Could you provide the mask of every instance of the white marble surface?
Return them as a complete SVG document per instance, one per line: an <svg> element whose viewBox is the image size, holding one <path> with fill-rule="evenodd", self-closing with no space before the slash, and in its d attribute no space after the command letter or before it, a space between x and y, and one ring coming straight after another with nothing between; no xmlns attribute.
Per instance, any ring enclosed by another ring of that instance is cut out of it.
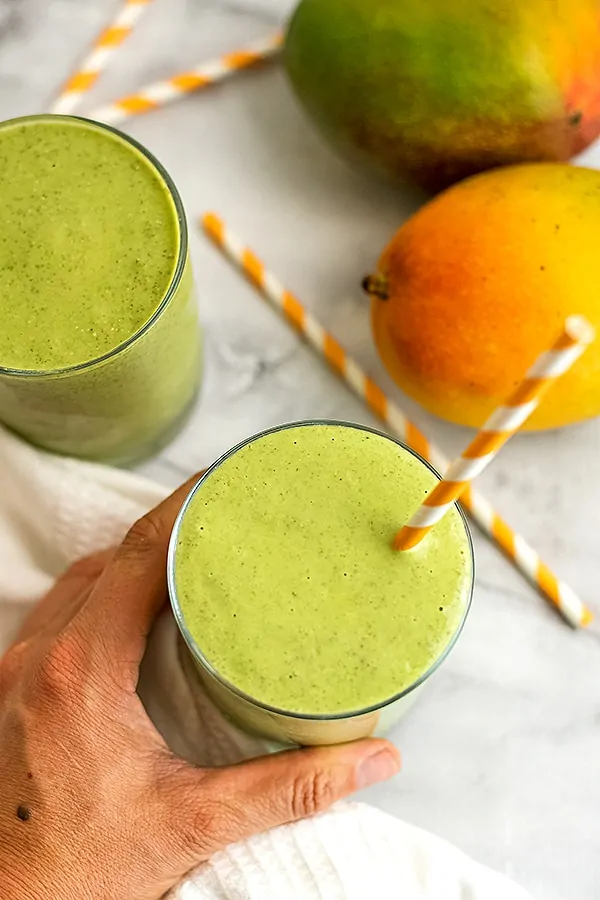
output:
<svg viewBox="0 0 600 900"><path fill-rule="evenodd" d="M392 783L371 792L368 799L385 809L446 837L479 859L518 878L540 900L594 900L600 895L600 630L572 633L485 539L476 534L479 573L474 609L461 642L408 721L393 736L405 754L404 772ZM375 354L370 339L367 305L357 286L390 235L414 207L414 200L345 167L312 132L276 65L259 72L246 73L216 89L128 123L126 129L161 158L180 186L192 224L203 210L215 208L244 236L356 354L357 358L396 395ZM207 340L207 365L204 395L188 428L161 457L144 466L146 473L173 486L242 437L271 424L310 416L344 418L376 424L359 404L191 226L192 245ZM600 614L598 537L600 421L558 433L516 439L482 480L482 489ZM277 24L293 4L292 0L156 0L128 45L116 58L83 110L257 37ZM109 0L0 0L0 119L42 110L87 44L118 4ZM434 420L405 403L416 419L451 452L463 445L467 433ZM587 156L600 166L600 151Z"/></svg>

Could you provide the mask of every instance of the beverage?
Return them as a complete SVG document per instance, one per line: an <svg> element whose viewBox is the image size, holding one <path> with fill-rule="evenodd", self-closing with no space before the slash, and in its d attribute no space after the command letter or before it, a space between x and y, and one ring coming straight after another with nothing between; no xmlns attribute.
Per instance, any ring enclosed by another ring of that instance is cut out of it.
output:
<svg viewBox="0 0 600 900"><path fill-rule="evenodd" d="M472 545L464 518L456 505L418 548L405 554L392 550L393 537L439 480L431 468L403 445L373 430L345 424L316 422L281 427L246 441L219 460L201 479L184 504L173 533L169 557L169 588L176 617L206 687L216 701L236 722L276 740L303 743L334 743L382 731L406 709L417 689L445 657L460 632L470 604L473 579Z"/></svg>
<svg viewBox="0 0 600 900"><path fill-rule="evenodd" d="M200 343L184 212L177 190L160 164L135 141L106 126L74 117L34 116L0 123L0 421L29 440L49 450L93 459L124 463L148 454L166 441L183 420L196 395L200 368Z"/></svg>

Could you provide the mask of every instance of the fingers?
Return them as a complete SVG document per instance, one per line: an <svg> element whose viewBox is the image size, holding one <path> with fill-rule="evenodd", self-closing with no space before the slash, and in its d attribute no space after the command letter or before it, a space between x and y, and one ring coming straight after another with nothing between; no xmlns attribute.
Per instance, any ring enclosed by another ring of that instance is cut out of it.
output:
<svg viewBox="0 0 600 900"><path fill-rule="evenodd" d="M314 748L281 753L226 769L199 772L190 768L179 771L171 799L173 814L177 816L175 838L191 854L190 865L198 862L226 846L258 833L323 811L337 801L356 791L394 776L400 769L400 755L393 745L383 740L367 740L335 747Z"/></svg>
<svg viewBox="0 0 600 900"><path fill-rule="evenodd" d="M69 619L74 616L95 582L114 556L115 548L109 548L78 560L61 575L53 587L33 609L26 618L16 639L16 643L29 639L41 631L60 630Z"/></svg>
<svg viewBox="0 0 600 900"><path fill-rule="evenodd" d="M135 523L99 580L81 615L81 624L87 632L93 634L100 626L104 645L114 658L122 658L134 664L139 663L144 652L146 639L155 619L165 602L167 595L166 577L168 544L175 519L186 497L201 475L196 475L151 512Z"/></svg>

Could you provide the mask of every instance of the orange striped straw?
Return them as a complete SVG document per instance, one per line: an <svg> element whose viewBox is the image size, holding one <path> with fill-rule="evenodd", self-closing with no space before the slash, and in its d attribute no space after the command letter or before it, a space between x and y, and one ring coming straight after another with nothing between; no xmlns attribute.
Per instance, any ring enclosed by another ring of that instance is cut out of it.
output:
<svg viewBox="0 0 600 900"><path fill-rule="evenodd" d="M152 0L124 0L116 16L110 25L104 29L94 44L91 51L78 70L74 73L63 87L58 97L50 109L50 113L68 115L74 112L84 95L91 90L108 61L119 46L129 37L142 14Z"/></svg>
<svg viewBox="0 0 600 900"><path fill-rule="evenodd" d="M275 55L280 51L283 41L281 32L250 44L245 48L225 55L215 60L203 63L197 67L175 75L168 79L154 83L133 94L121 98L90 113L89 118L112 125L116 125L129 117L149 112L171 102L175 101L192 92L203 89L223 80L236 72L256 65Z"/></svg>
<svg viewBox="0 0 600 900"><path fill-rule="evenodd" d="M309 344L384 423L388 430L427 460L440 472L446 472L450 461L401 410L348 354L342 346L277 278L274 274L268 271L262 262L225 224L216 214L208 213L201 219L205 231L218 247ZM570 586L557 577L526 540L511 527L482 495L468 485L461 499L462 504L484 533L502 550L515 566L561 614L572 627L586 627L593 619L592 613Z"/></svg>
<svg viewBox="0 0 600 900"><path fill-rule="evenodd" d="M561 333L553 346L539 357L522 382L503 405L494 412L461 456L451 464L444 479L440 482L407 523L398 533L394 541L395 549L405 551L416 547L448 512L465 491L468 485L486 469L509 439L517 432L532 414L555 381L569 370L595 338L595 331L583 317L573 316L566 320Z"/></svg>

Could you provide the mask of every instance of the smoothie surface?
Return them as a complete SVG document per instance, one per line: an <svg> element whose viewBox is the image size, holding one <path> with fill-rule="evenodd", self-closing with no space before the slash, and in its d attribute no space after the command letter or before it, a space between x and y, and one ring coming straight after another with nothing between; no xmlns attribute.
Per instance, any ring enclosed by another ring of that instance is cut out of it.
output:
<svg viewBox="0 0 600 900"><path fill-rule="evenodd" d="M180 231L175 204L161 175L137 149L113 133L91 123L59 117L44 117L31 120L16 120L0 127L0 367L38 371L71 367L103 356L133 336L151 317L164 298L174 276L179 250Z"/></svg>
<svg viewBox="0 0 600 900"><path fill-rule="evenodd" d="M197 490L182 520L175 556L175 585L182 617L200 651L219 674L247 694L267 705L302 714L337 714L367 708L390 698L418 681L442 655L462 623L470 597L472 560L465 524L455 507L416 550L404 553L392 550L392 538L438 481L433 473L409 452L383 436L340 425L306 425L276 431L246 445L216 468Z"/></svg>

